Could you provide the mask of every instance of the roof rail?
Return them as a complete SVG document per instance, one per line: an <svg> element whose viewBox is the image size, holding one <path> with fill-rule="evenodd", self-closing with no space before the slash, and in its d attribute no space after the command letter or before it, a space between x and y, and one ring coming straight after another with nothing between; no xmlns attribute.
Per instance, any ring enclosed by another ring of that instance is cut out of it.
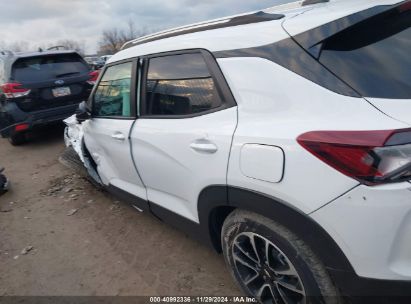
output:
<svg viewBox="0 0 411 304"><path fill-rule="evenodd" d="M156 37L160 37L167 34L177 32L183 31L183 30L195 27L205 26L210 24L227 22L229 21L229 17L225 17L227 18L223 18L216 20L210 20L193 24L186 25L169 29L146 35L129 41L124 44L123 47L129 44L137 43L143 41Z"/></svg>
<svg viewBox="0 0 411 304"><path fill-rule="evenodd" d="M165 31L147 36L143 37L130 41L126 43L122 46L122 50L134 46L145 43L177 36L199 32L224 28L235 26L244 25L252 23L256 23L270 21L278 20L284 18L285 16L281 14L273 14L267 13L263 11L259 11L249 14L236 16L232 17L228 17L214 21L210 21L192 25L186 26Z"/></svg>
<svg viewBox="0 0 411 304"><path fill-rule="evenodd" d="M9 50L2 50L4 51L0 51L0 54L4 56L10 56L14 55L14 52Z"/></svg>
<svg viewBox="0 0 411 304"><path fill-rule="evenodd" d="M67 47L66 46L58 45L57 46L53 46L48 48L47 50L57 50L57 51L61 49L63 50L67 50Z"/></svg>
<svg viewBox="0 0 411 304"><path fill-rule="evenodd" d="M310 5L314 4L325 3L331 1L329 0L305 0L304 2L303 0L302 6Z"/></svg>
<svg viewBox="0 0 411 304"><path fill-rule="evenodd" d="M277 5L270 7L264 10L265 11L273 12L282 11L288 10L301 7L304 0L299 0L297 1L291 2Z"/></svg>

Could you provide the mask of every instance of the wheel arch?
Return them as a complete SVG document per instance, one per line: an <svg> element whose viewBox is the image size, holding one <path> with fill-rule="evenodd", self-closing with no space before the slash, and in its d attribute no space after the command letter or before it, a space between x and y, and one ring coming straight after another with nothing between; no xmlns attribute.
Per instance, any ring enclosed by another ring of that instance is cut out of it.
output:
<svg viewBox="0 0 411 304"><path fill-rule="evenodd" d="M264 194L245 189L229 186L218 185L208 187L201 192L199 197L198 206L199 217L203 232L208 234L211 243L216 251L221 252L221 240L220 242L222 224L227 216L235 209L241 209L251 211L276 221L289 229L303 239L312 249L322 261L329 270L340 272L348 272L353 273L354 271L346 256L327 232L316 222L307 215L289 205L287 203Z"/></svg>

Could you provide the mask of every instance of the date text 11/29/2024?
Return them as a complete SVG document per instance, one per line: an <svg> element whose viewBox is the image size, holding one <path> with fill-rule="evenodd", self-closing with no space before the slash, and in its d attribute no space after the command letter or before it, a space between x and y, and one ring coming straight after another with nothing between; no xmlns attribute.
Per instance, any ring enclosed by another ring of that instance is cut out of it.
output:
<svg viewBox="0 0 411 304"><path fill-rule="evenodd" d="M223 297L201 296L194 297L186 296L182 296L180 297L176 296L171 297L150 297L150 303L257 303L256 299L248 297L237 296L231 297Z"/></svg>

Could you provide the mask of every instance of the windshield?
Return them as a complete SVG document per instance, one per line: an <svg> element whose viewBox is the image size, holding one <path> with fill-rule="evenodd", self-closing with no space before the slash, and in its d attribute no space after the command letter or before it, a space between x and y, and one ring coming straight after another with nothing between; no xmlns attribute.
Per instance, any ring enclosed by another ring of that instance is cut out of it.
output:
<svg viewBox="0 0 411 304"><path fill-rule="evenodd" d="M53 80L57 78L61 78L79 75L89 72L89 69L79 55L75 54L57 54L59 55L54 55L38 57L22 58L17 60L13 65L12 77L14 81L23 82L35 82Z"/></svg>
<svg viewBox="0 0 411 304"><path fill-rule="evenodd" d="M366 97L400 99L411 99L411 2L409 1L400 6L365 20L331 37L324 42L319 61L362 95Z"/></svg>

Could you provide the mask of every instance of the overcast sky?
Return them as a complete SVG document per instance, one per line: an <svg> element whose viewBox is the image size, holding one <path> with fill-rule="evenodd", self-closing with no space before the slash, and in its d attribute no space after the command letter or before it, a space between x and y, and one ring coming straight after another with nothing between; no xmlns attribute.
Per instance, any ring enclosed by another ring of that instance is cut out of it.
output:
<svg viewBox="0 0 411 304"><path fill-rule="evenodd" d="M34 47L54 43L59 40L70 39L82 41L85 45L87 53L95 53L102 30L116 27L125 28L128 20L132 18L137 28L144 27L158 30L238 13L265 8L281 3L290 2L290 0L260 0L256 1L248 0L170 0L163 1L159 0L0 0L0 41L9 45L16 41L24 40Z"/></svg>

